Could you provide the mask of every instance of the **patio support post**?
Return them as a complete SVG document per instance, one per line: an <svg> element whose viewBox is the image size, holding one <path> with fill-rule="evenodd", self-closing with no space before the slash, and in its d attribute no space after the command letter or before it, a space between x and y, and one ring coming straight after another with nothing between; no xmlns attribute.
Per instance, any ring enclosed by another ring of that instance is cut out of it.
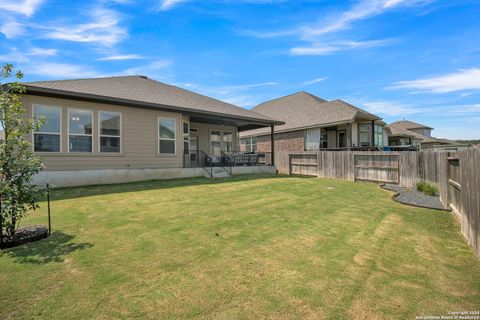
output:
<svg viewBox="0 0 480 320"><path fill-rule="evenodd" d="M352 129L352 125L351 121L348 125L347 135L349 143L348 144L348 150L352 150L351 149L353 146L353 138Z"/></svg>
<svg viewBox="0 0 480 320"><path fill-rule="evenodd" d="M375 147L375 120L372 120L371 123L371 133L372 131L371 138L371 146L374 147Z"/></svg>
<svg viewBox="0 0 480 320"><path fill-rule="evenodd" d="M274 125L271 125L271 132L270 136L271 140L271 166L275 166L275 156L274 139Z"/></svg>

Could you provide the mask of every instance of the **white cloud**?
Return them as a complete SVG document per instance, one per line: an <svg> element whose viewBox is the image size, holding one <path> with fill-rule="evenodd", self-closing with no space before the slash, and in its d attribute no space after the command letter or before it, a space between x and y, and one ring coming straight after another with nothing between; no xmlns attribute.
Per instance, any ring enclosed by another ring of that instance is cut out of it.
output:
<svg viewBox="0 0 480 320"><path fill-rule="evenodd" d="M275 82L262 82L264 83L241 84L235 85L213 86L212 87L190 83L176 84L180 87L188 88L189 90L193 90L202 94L216 98L241 107L252 107L263 101L262 93L250 94L249 91L266 86L274 86L279 84Z"/></svg>
<svg viewBox="0 0 480 320"><path fill-rule="evenodd" d="M86 23L75 25L68 25L52 27L45 27L50 30L44 34L43 37L50 39L62 40L76 42L83 42L96 43L100 45L111 46L117 43L123 39L128 35L127 29L120 25L121 20L118 13L113 10L102 8L94 8L90 14L90 21Z"/></svg>
<svg viewBox="0 0 480 320"><path fill-rule="evenodd" d="M189 0L162 0L158 8L158 9L162 11L166 11L179 4L185 2Z"/></svg>
<svg viewBox="0 0 480 320"><path fill-rule="evenodd" d="M321 78L312 79L314 80L307 81L302 84L302 86L306 86L321 82L327 79L327 77L319 77Z"/></svg>
<svg viewBox="0 0 480 320"><path fill-rule="evenodd" d="M3 10L18 14L21 14L28 17L32 16L38 8L45 0L0 0L0 10Z"/></svg>
<svg viewBox="0 0 480 320"><path fill-rule="evenodd" d="M306 38L317 37L326 34L335 32L349 28L352 23L372 17L380 14L387 10L402 6L423 5L432 1L422 0L362 0L348 10L338 14L333 15L315 24L301 27L302 37Z"/></svg>
<svg viewBox="0 0 480 320"><path fill-rule="evenodd" d="M376 47L390 45L393 41L389 39L384 39L382 40L354 41L349 40L347 41L337 41L329 43L315 43L310 46L299 47L295 47L289 50L291 55L328 55L340 51L365 48L371 48Z"/></svg>
<svg viewBox="0 0 480 320"><path fill-rule="evenodd" d="M135 60L144 59L144 57L140 55L136 54L131 54L127 55L117 55L105 57L97 59L99 61L111 61L130 60Z"/></svg>
<svg viewBox="0 0 480 320"><path fill-rule="evenodd" d="M268 31L244 31L245 34L261 38L277 37L297 35L304 40L309 41L313 41L321 36L341 31L349 28L354 22L363 20L384 13L385 11L394 9L398 7L403 7L422 6L430 3L436 0L361 0L349 9L340 13L336 12L322 18L318 21L314 23L308 23L298 27L284 30Z"/></svg>
<svg viewBox="0 0 480 320"><path fill-rule="evenodd" d="M33 48L32 48L28 54L28 55L33 56L53 56L57 55L58 51L57 49L48 49L35 47Z"/></svg>
<svg viewBox="0 0 480 320"><path fill-rule="evenodd" d="M425 112L426 109L413 106L409 104L405 104L389 101L372 101L370 102L365 102L361 103L367 111L374 114L378 114L390 116L402 116L420 113Z"/></svg>
<svg viewBox="0 0 480 320"><path fill-rule="evenodd" d="M25 33L25 29L24 25L12 19L7 18L5 22L0 26L0 32L4 34L6 38L11 39L12 39L21 35Z"/></svg>
<svg viewBox="0 0 480 320"><path fill-rule="evenodd" d="M164 59L160 59L149 64L137 67L133 67L128 69L121 73L121 74L128 75L145 75L153 78L157 78L158 76L158 71L165 69L171 65L173 61Z"/></svg>
<svg viewBox="0 0 480 320"><path fill-rule="evenodd" d="M96 71L87 66L70 64L64 63L59 63L48 62L44 63L35 63L23 68L24 73L27 74L39 75L43 77L53 78L57 79L64 78L82 78L95 77L99 75Z"/></svg>
<svg viewBox="0 0 480 320"><path fill-rule="evenodd" d="M461 70L453 73L435 77L416 79L417 80L401 81L397 82L392 86L386 88L388 89L412 89L418 92L448 93L457 91L476 90L480 90L480 68L469 68L471 69Z"/></svg>
<svg viewBox="0 0 480 320"><path fill-rule="evenodd" d="M0 56L0 60L2 61L20 63L24 64L30 62L32 57L37 57L53 56L57 54L57 49L49 49L34 47L29 50L19 50L14 46L9 52Z"/></svg>

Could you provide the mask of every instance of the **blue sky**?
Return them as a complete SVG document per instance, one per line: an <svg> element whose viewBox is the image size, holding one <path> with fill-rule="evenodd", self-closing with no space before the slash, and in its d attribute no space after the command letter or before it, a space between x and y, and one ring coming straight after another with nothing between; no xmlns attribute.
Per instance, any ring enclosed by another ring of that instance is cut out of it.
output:
<svg viewBox="0 0 480 320"><path fill-rule="evenodd" d="M0 63L10 62L22 70L27 81L40 80L140 74L249 108L261 102L302 90L310 92L326 99L342 99L379 115L387 122L406 118L433 126L436 137L464 139L480 137L480 0L359 0L346 1L312 0L154 0L148 1L120 0L106 1L0 0Z"/></svg>

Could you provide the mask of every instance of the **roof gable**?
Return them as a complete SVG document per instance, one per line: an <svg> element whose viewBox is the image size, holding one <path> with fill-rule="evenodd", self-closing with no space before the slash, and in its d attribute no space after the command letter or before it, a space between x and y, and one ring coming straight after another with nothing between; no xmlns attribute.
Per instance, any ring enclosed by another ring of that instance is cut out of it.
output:
<svg viewBox="0 0 480 320"><path fill-rule="evenodd" d="M398 120L388 125L408 130L415 129L423 129L423 128L432 130L434 129L430 127L422 124L407 120Z"/></svg>
<svg viewBox="0 0 480 320"><path fill-rule="evenodd" d="M353 121L356 117L361 116L374 120L379 120L380 118L368 112L343 101L339 99L330 101L325 100L307 92L302 91L296 93L265 102L260 104L251 110L261 114L284 121L285 124L276 127L275 131L279 132L284 131L291 131L309 127L333 125L337 123ZM243 135L248 135L263 134L267 132L264 128L245 132Z"/></svg>

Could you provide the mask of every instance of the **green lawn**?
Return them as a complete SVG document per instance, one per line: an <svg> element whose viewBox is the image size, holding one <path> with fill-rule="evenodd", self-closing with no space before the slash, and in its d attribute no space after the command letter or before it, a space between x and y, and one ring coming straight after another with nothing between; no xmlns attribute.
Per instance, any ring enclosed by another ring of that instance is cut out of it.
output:
<svg viewBox="0 0 480 320"><path fill-rule="evenodd" d="M416 315L444 315L449 311L480 310L480 264L461 236L458 225L450 213L405 206L392 201L391 194L373 184L345 182L312 178L261 176L210 182L206 179L190 179L57 190L53 192L53 235L48 239L0 252L0 318L15 319L125 318L288 319L414 319ZM46 205L42 202L42 209L31 215L23 224L45 222Z"/></svg>

